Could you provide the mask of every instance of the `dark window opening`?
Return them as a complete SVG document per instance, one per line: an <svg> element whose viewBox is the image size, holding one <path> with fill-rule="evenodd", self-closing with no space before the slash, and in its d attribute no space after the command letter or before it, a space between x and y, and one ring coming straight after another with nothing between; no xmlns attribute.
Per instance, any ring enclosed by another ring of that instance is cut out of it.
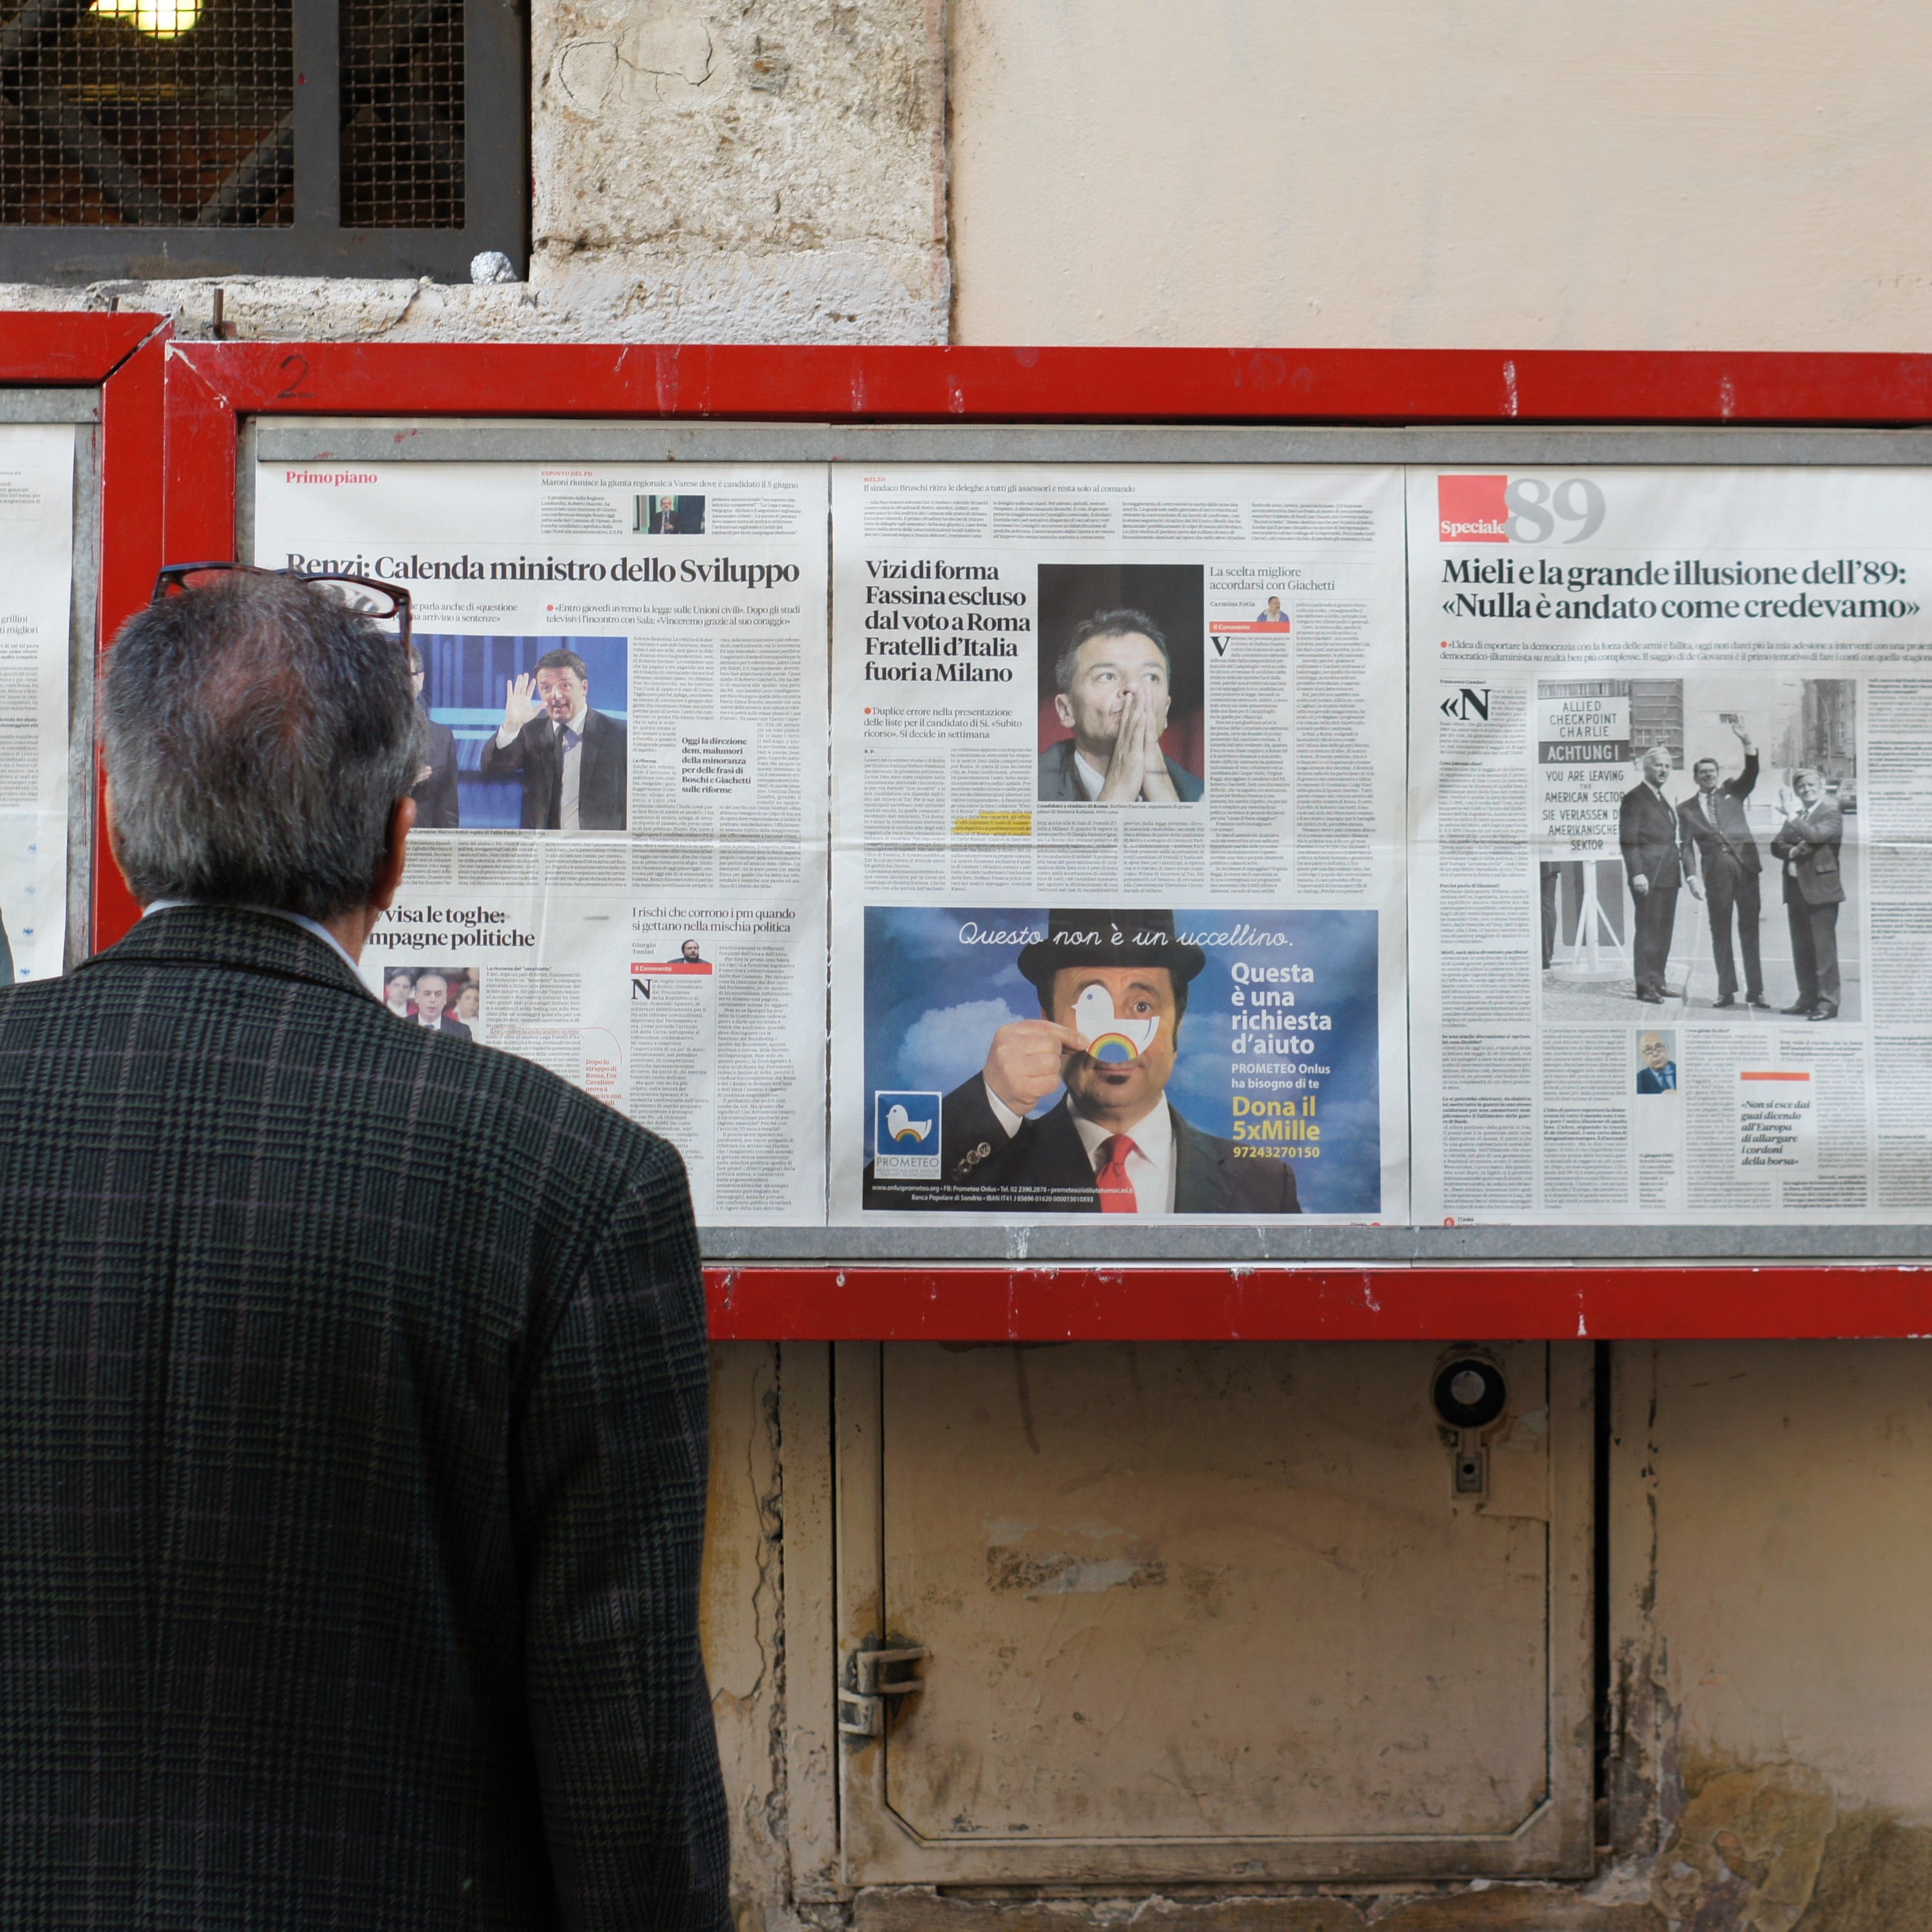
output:
<svg viewBox="0 0 1932 1932"><path fill-rule="evenodd" d="M293 63L290 0L0 0L0 224L41 226L287 225L292 219Z"/></svg>
<svg viewBox="0 0 1932 1932"><path fill-rule="evenodd" d="M0 280L237 273L466 274L472 254L494 248L520 263L526 251L526 36L521 0L0 0ZM492 138L469 139L472 119Z"/></svg>
<svg viewBox="0 0 1932 1932"><path fill-rule="evenodd" d="M341 0L342 223L350 227L450 227L462 226L464 211L464 26L461 8L448 0Z"/></svg>

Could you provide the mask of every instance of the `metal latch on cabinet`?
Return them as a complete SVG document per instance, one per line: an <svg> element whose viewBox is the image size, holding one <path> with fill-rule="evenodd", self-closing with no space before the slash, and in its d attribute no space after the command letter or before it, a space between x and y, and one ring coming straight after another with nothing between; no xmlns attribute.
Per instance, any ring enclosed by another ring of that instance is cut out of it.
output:
<svg viewBox="0 0 1932 1932"><path fill-rule="evenodd" d="M924 1646L902 1646L896 1647L863 1647L854 1654L853 1668L855 1689L838 1689L838 1732L850 1737L874 1738L883 1736L886 1729L886 1700L918 1694L924 1687L917 1676L886 1674L892 1666L908 1664L926 1658L928 1652Z"/></svg>

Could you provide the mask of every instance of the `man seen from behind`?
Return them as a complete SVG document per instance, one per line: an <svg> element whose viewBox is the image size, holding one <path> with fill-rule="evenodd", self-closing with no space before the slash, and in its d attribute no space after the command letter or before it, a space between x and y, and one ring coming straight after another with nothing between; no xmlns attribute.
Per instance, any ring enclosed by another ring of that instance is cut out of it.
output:
<svg viewBox="0 0 1932 1932"><path fill-rule="evenodd" d="M696 1622L707 1462L705 1319L689 1198L676 1150L548 1072L394 1012L362 985L357 958L400 879L423 754L421 718L399 640L294 579L229 572L137 615L107 656L101 700L109 837L146 917L71 974L0 994L0 1924L14 1932L194 1925L203 1932L727 1930L725 1817Z"/></svg>

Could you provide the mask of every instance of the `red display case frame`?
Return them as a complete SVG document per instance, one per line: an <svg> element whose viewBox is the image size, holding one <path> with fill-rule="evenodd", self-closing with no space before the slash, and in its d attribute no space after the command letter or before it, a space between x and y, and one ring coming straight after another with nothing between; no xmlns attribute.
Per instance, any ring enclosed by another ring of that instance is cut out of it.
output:
<svg viewBox="0 0 1932 1932"><path fill-rule="evenodd" d="M1932 421L1932 356L1478 351L788 347L180 343L132 336L111 374L88 376L71 317L0 317L0 371L10 382L108 381L114 398L105 460L108 501L100 604L104 638L146 597L161 557L226 555L234 543L238 429L250 415L738 419L860 424L960 422L1209 424L1917 428ZM713 1334L720 1340L914 1340L972 1343L1116 1340L1402 1340L1918 1337L1932 1333L1932 1265L1899 1264L745 1264L707 1268ZM104 852L96 867L95 943L124 932L136 910Z"/></svg>

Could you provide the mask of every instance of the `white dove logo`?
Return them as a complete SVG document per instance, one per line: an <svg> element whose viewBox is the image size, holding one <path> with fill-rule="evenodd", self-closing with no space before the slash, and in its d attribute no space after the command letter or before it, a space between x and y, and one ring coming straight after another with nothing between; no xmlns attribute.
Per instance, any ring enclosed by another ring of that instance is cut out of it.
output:
<svg viewBox="0 0 1932 1932"><path fill-rule="evenodd" d="M1096 982L1085 988L1076 1002L1072 1014L1076 1029L1088 1040L1088 1055L1102 1064L1120 1064L1139 1057L1151 1042L1160 1024L1158 1015L1139 1021L1118 1018L1107 988Z"/></svg>
<svg viewBox="0 0 1932 1932"><path fill-rule="evenodd" d="M910 1119L904 1104L895 1103L888 1109L886 1118L888 1131L896 1142L907 1139L923 1139L928 1135L932 1124L931 1120L915 1121Z"/></svg>

